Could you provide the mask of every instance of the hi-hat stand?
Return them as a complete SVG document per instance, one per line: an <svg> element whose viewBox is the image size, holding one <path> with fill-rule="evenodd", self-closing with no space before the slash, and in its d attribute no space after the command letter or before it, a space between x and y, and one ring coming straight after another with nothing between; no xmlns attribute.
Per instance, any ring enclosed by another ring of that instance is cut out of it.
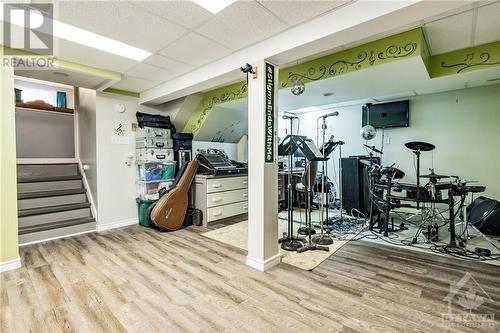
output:
<svg viewBox="0 0 500 333"><path fill-rule="evenodd" d="M325 136L326 128L327 130L326 118L324 115L322 118L322 123L321 127L322 131L322 148L320 149L325 159L322 163L322 167L321 192L322 193L320 209L321 210L320 223L320 235L316 236L312 238L312 242L321 245L329 245L333 243L333 240L330 235L324 233L324 211L325 207L324 202L326 196L326 203L328 204L328 191L325 196L325 178L325 174L327 173L327 163L328 161L327 156ZM328 215L329 205L326 205L326 221L328 221Z"/></svg>
<svg viewBox="0 0 500 333"><path fill-rule="evenodd" d="M289 139L290 139L290 143L288 149L288 182L287 187L288 199L288 212L287 231L279 241L283 250L290 251L295 251L303 246L304 238L294 236L293 227L293 186L292 179L293 175L292 172L293 154L296 148L296 146L293 140L293 135L291 135ZM297 117L287 117L290 121L290 133L293 134L293 121Z"/></svg>

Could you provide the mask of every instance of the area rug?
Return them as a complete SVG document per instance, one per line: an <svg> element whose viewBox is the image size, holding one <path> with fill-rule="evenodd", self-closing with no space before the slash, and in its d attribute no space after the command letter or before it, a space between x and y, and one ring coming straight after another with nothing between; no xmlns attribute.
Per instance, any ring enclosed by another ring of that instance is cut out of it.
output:
<svg viewBox="0 0 500 333"><path fill-rule="evenodd" d="M344 237L340 237L341 235L332 234L334 237L334 243L328 246L330 251L308 251L301 253L285 251L280 248L281 262L297 267L304 270L312 270L337 251L351 239L355 237L355 233ZM248 225L248 221L243 221L238 223L207 232L202 234L202 236L230 245L243 250L247 250ZM287 229L287 224L286 220L278 219L278 235L280 238ZM294 224L295 235L299 226L296 222Z"/></svg>

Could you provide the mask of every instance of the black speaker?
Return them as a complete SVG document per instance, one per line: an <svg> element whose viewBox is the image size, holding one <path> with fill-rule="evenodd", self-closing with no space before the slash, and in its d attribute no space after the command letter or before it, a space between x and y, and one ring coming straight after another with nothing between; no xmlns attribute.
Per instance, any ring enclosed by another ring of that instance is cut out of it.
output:
<svg viewBox="0 0 500 333"><path fill-rule="evenodd" d="M500 202L493 199L490 199L483 196L480 196L473 201L466 209L466 211L468 222L475 226L478 230L485 234L496 236L500 236Z"/></svg>
<svg viewBox="0 0 500 333"><path fill-rule="evenodd" d="M369 196L369 182L367 169L363 163L361 163L362 160L369 161L369 156L349 156L351 157L341 159L342 173L342 206L349 215L353 207L366 215L369 213L369 205L370 201ZM373 157L373 161L379 165L381 160L377 157Z"/></svg>

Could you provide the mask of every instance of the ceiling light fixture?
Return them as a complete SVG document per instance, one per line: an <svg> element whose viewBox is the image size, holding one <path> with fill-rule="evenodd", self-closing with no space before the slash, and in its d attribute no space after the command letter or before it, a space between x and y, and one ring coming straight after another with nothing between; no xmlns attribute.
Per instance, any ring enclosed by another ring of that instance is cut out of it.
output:
<svg viewBox="0 0 500 333"><path fill-rule="evenodd" d="M56 20L52 20L53 24L53 36L59 38L75 43L107 52L113 54L138 61L141 61L152 55L152 53L98 34L63 23ZM42 22L49 19L42 17L41 13L33 9L30 13L30 22ZM23 17L14 16L10 18L10 23L24 28L25 24ZM0 11L3 15L3 3L0 6Z"/></svg>
<svg viewBox="0 0 500 333"><path fill-rule="evenodd" d="M227 7L231 4L237 0L192 0L193 2L209 11L214 14L216 14L223 9Z"/></svg>

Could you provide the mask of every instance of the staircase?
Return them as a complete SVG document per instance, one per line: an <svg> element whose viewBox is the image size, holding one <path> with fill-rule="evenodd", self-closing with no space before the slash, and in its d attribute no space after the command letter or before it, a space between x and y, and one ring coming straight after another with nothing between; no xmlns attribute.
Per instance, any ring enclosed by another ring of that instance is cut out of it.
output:
<svg viewBox="0 0 500 333"><path fill-rule="evenodd" d="M77 164L17 164L17 172L19 243L22 244L95 230L96 223L92 213L80 172Z"/></svg>

